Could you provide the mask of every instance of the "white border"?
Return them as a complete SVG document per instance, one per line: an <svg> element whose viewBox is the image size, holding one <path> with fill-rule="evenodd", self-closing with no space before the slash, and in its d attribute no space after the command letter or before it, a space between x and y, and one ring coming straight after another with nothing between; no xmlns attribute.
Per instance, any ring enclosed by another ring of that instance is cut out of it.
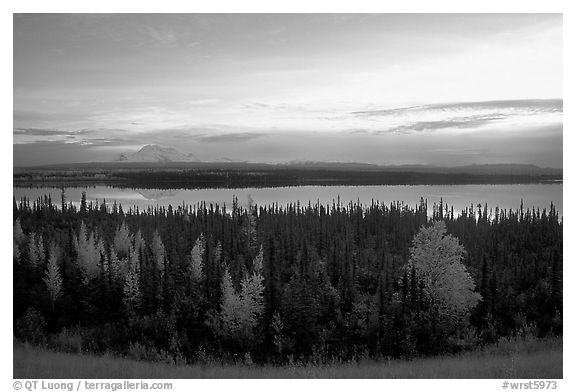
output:
<svg viewBox="0 0 576 392"><path fill-rule="evenodd" d="M364 0L335 0L328 2L305 0L287 0L280 2L257 0L200 1L170 0L138 2L115 0L102 0L87 2L68 0L52 0L3 1L0 21L2 48L2 120L3 126L0 147L0 154L3 166L1 172L3 188L1 204L7 212L12 210L12 190L8 188L12 178L12 90L8 87L12 85L12 13L77 12L117 12L122 13L145 12L193 12L262 13L304 12L323 13L335 12L438 13L564 13L564 21L564 200L569 201L574 194L574 130L574 86L576 86L574 53L576 32L574 27L576 22L573 9L569 4L575 1L547 0L530 0L518 1L488 0L469 2L460 0L408 1L391 2ZM237 391L268 390L291 391L294 387L315 389L321 387L348 390L358 387L358 380L323 380L319 381L293 380L286 382L266 380L260 382L236 380L174 380L174 390L189 390L217 386ZM574 290L570 279L575 275L573 241L565 241L564 254L564 275L567 283L564 288L564 380L559 383L562 390L575 390L574 374L569 370L570 357L574 352ZM403 389L450 391L473 391L500 390L501 382L496 380L373 380L361 381L361 388L388 387ZM11 224L7 218L1 222L1 248L4 252L3 262L10 266L8 272L2 274L1 288L6 307L12 312L12 269L9 254L12 250L11 240L12 230ZM12 390L12 328L11 313L1 325L2 335L2 374L3 390ZM566 201L564 206L564 239L571 239L575 233L574 226L574 214Z"/></svg>

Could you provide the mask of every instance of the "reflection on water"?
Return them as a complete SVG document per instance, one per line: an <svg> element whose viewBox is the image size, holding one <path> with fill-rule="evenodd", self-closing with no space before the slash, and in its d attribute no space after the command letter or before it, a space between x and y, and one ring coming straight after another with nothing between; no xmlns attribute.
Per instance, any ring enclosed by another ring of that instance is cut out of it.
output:
<svg viewBox="0 0 576 392"><path fill-rule="evenodd" d="M158 201L177 196L180 190L171 190L149 189L138 189L137 192L146 200L151 200Z"/></svg>
<svg viewBox="0 0 576 392"><path fill-rule="evenodd" d="M537 208L550 210L551 201L562 216L562 194L563 184L555 184L485 185L428 185L398 186L312 186L261 188L215 189L172 189L174 190L116 188L105 186L99 186L84 188L65 188L65 195L67 202L80 203L82 191L86 191L88 201L105 201L110 204L114 201L122 205L124 209L136 206L141 210L156 206L164 206L195 205L201 202L230 206L235 195L240 205L247 206L249 195L257 205L268 205L276 203L280 206L298 202L302 205L312 203L331 204L339 199L345 205L352 201L368 205L373 201L388 204L395 201L400 201L410 206L417 206L421 197L427 200L430 210L433 203L438 203L441 198L458 212L471 205L486 204L492 209L497 206L501 209L518 209L522 199L525 208ZM39 197L50 194L54 203L59 204L62 189L45 187L33 188L22 188L16 187L12 190L17 201L24 197L34 200Z"/></svg>

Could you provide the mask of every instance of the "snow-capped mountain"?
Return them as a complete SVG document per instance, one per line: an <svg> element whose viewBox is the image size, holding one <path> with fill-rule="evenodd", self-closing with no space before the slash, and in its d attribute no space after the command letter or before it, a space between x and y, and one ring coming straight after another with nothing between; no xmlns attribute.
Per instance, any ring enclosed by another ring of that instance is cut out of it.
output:
<svg viewBox="0 0 576 392"><path fill-rule="evenodd" d="M146 145L138 151L134 153L122 153L118 160L124 162L196 162L199 160L191 153L186 154L179 151L174 148L156 145Z"/></svg>

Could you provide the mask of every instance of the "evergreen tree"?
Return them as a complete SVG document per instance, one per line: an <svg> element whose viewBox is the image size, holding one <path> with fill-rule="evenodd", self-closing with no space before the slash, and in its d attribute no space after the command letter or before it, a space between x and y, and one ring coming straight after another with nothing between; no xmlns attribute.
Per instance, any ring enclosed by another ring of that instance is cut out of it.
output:
<svg viewBox="0 0 576 392"><path fill-rule="evenodd" d="M80 213L82 214L86 214L87 210L86 193L87 192L83 191L81 196Z"/></svg>
<svg viewBox="0 0 576 392"><path fill-rule="evenodd" d="M163 243L157 230L153 233L152 246L152 251L155 263L156 266L162 275L164 273L165 265L165 248Z"/></svg>
<svg viewBox="0 0 576 392"><path fill-rule="evenodd" d="M62 285L63 283L59 268L58 261L60 251L54 244L50 248L50 254L47 265L45 273L45 277L43 279L51 301L53 309L56 301L60 296L62 292Z"/></svg>
<svg viewBox="0 0 576 392"><path fill-rule="evenodd" d="M203 259L205 252L205 240L203 235L201 234L196 241L194 246L191 252L191 262L189 268L190 273L191 277L194 281L199 281L204 277L203 266Z"/></svg>
<svg viewBox="0 0 576 392"><path fill-rule="evenodd" d="M133 240L135 251L140 252L141 252L145 249L146 245L146 243L142 235L141 230L138 230L135 235Z"/></svg>
<svg viewBox="0 0 576 392"><path fill-rule="evenodd" d="M30 264L34 267L39 267L44 263L45 259L45 251L43 238L41 234L37 234L32 231L29 236L29 245L28 249L29 259Z"/></svg>
<svg viewBox="0 0 576 392"><path fill-rule="evenodd" d="M26 237L24 233L23 232L20 221L20 218L17 218L14 223L13 228L13 241L18 245L20 245L25 241Z"/></svg>
<svg viewBox="0 0 576 392"><path fill-rule="evenodd" d="M13 241L13 261L17 263L19 263L20 262L21 254L19 246L16 241Z"/></svg>
<svg viewBox="0 0 576 392"><path fill-rule="evenodd" d="M132 311L138 308L141 299L140 276L140 266L138 254L133 248L130 251L129 260L130 260L124 281L123 290L125 307L131 311Z"/></svg>

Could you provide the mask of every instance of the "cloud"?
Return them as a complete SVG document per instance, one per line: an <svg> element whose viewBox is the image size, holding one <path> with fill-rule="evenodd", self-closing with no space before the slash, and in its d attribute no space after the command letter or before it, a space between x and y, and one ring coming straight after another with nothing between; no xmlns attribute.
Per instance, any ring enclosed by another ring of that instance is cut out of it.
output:
<svg viewBox="0 0 576 392"><path fill-rule="evenodd" d="M470 102L446 104L429 105L429 107L441 110L462 110L466 109L481 110L502 110L506 109L517 110L523 110L533 112L563 112L563 99L529 99L527 100L503 100L479 102Z"/></svg>
<svg viewBox="0 0 576 392"><path fill-rule="evenodd" d="M117 152L112 152L107 149L99 149L95 148L91 145L77 143L67 144L61 141L42 141L38 142L23 144L13 144L13 150L14 166L23 166L38 165L50 163L66 163L87 162L91 161L98 162L109 161L114 160L117 156Z"/></svg>
<svg viewBox="0 0 576 392"><path fill-rule="evenodd" d="M380 130L373 131L375 134L392 133L406 133L441 130L446 129L462 129L477 128L498 123L511 125L542 121L555 123L560 122L563 109L563 99L549 99L547 100L510 100L475 102L466 102L446 103L376 110L351 112L351 115L359 120L364 120L376 125Z"/></svg>
<svg viewBox="0 0 576 392"><path fill-rule="evenodd" d="M73 130L63 129L37 128L29 128L19 127L13 129L13 141L14 145L32 144L41 143L55 143L63 146L70 145L97 146L123 145L132 143L131 139L131 135L124 130L120 129L95 128L93 129L77 129Z"/></svg>
<svg viewBox="0 0 576 392"><path fill-rule="evenodd" d="M221 99L215 98L207 98L203 99L197 99L186 101L186 104L193 106L202 106L213 105L221 102Z"/></svg>
<svg viewBox="0 0 576 392"><path fill-rule="evenodd" d="M370 132L369 130L360 128L354 128L356 129L352 129L348 130L348 133L351 134L369 134Z"/></svg>
<svg viewBox="0 0 576 392"><path fill-rule="evenodd" d="M17 110L17 109L13 111L13 120L16 122L24 122L24 123L32 121L35 122L59 122L63 120L80 120L85 119L87 113L75 111L61 112L42 112L30 110ZM58 104L63 105L60 101Z"/></svg>
<svg viewBox="0 0 576 392"><path fill-rule="evenodd" d="M446 155L455 155L478 156L486 156L492 152L488 148L473 149L467 149L461 148L463 149L447 148L437 148L435 149L430 149L429 152L432 153L438 153Z"/></svg>
<svg viewBox="0 0 576 392"><path fill-rule="evenodd" d="M66 141L63 143L68 144L78 144L86 146L108 146L113 143L116 144L120 142L121 141L117 139L101 138L95 138L91 139L78 139Z"/></svg>
<svg viewBox="0 0 576 392"><path fill-rule="evenodd" d="M496 111L518 111L536 113L561 113L563 110L563 99L531 99L529 100L506 100L475 102L464 102L448 103L425 105L378 110L360 111L352 112L352 114L360 117L383 116L399 116L414 113L418 113L434 111L441 112L448 112L468 110L477 111L481 110Z"/></svg>
<svg viewBox="0 0 576 392"><path fill-rule="evenodd" d="M266 136L266 134L262 133L243 132L239 133L231 133L211 135L197 135L193 137L200 142L207 143L220 143L239 142L243 142Z"/></svg>
<svg viewBox="0 0 576 392"><path fill-rule="evenodd" d="M495 114L497 115L492 115L484 116L480 115L476 116L460 117L451 118L446 120L416 122L391 128L384 131L379 131L375 134L384 133L408 133L413 131L417 132L438 130L439 129L457 129L476 128L491 122L506 119L507 116Z"/></svg>
<svg viewBox="0 0 576 392"><path fill-rule="evenodd" d="M309 107L304 104L294 103L278 102L270 103L266 103L256 101L252 102L249 102L238 105L239 110L256 111L279 112L316 112L319 110Z"/></svg>
<svg viewBox="0 0 576 392"><path fill-rule="evenodd" d="M85 129L81 130L74 130L76 131L54 129L32 128L14 128L13 133L15 135L40 136L71 136L87 134L91 133L94 131Z"/></svg>
<svg viewBox="0 0 576 392"><path fill-rule="evenodd" d="M175 34L173 31L165 30L164 31L156 29L149 27L148 30L150 35L153 39L161 44L167 45L171 45L177 42L177 39Z"/></svg>
<svg viewBox="0 0 576 392"><path fill-rule="evenodd" d="M171 143L177 146L182 143L209 143L213 144L224 143L240 143L267 136L269 133L236 130L236 131L227 130L228 126L220 126L214 127L207 126L203 127L188 127L168 129L163 129L147 132L134 133L121 129L112 129L104 128L71 130L40 128L14 128L14 144L55 143L65 146L78 145L89 147L106 147L119 149L123 146L130 146L146 144L160 144Z"/></svg>

